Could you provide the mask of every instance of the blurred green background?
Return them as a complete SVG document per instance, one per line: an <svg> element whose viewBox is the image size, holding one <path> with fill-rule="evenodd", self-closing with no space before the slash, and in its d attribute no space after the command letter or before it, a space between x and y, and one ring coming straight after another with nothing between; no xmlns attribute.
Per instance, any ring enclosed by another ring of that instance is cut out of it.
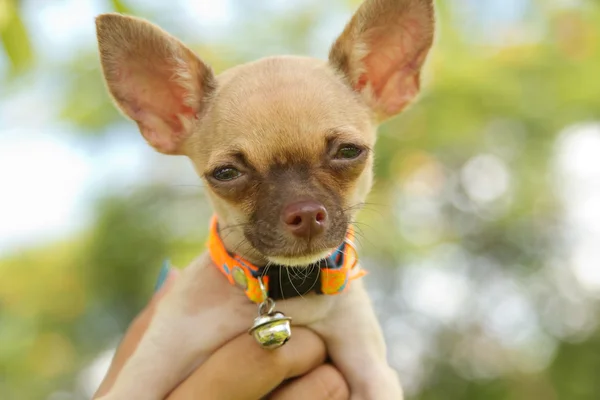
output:
<svg viewBox="0 0 600 400"><path fill-rule="evenodd" d="M409 399L571 400L600 399L600 5L594 0L439 0L437 42L428 63L421 100L400 117L382 126L377 147L377 183L358 224L363 265L372 272L366 279L389 344L389 358L401 376ZM0 399L88 399L100 381L119 336L150 295L163 257L182 267L203 250L210 212L202 186L186 159L158 155L145 144L135 128L115 111L103 87L96 50L93 18L98 13L115 10L148 18L184 40L219 72L237 63L280 53L307 54L323 58L359 0L219 0L111 0L0 0Z"/></svg>

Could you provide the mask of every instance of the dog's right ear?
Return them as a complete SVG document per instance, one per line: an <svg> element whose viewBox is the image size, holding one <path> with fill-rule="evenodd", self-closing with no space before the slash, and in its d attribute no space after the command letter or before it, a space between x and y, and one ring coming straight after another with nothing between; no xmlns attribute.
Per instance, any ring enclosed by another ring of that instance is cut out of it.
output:
<svg viewBox="0 0 600 400"><path fill-rule="evenodd" d="M401 112L414 98L419 93L421 69L434 39L434 17L433 0L365 0L347 25L330 50L329 59L331 65L338 71L343 74L346 81L353 90L360 93L365 101L380 121L387 119Z"/></svg>
<svg viewBox="0 0 600 400"><path fill-rule="evenodd" d="M140 131L148 143L161 153L170 154L183 154L185 141L192 133L195 123L206 107L207 98L215 90L215 80L211 68L200 60L189 48L160 28L142 19L111 13L101 15L96 18L96 29L102 68L109 91L118 106L126 115L137 123Z"/></svg>

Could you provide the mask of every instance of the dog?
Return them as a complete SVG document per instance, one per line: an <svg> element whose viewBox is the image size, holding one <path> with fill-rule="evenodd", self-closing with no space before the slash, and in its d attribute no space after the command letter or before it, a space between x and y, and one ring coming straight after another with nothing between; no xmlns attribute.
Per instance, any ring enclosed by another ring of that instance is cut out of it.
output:
<svg viewBox="0 0 600 400"><path fill-rule="evenodd" d="M434 0L364 0L332 46L327 61L297 56L268 57L228 69L219 75L176 38L144 19L112 13L95 18L101 65L107 88L120 111L137 125L144 139L161 154L187 156L204 184L215 212L209 249L184 270L175 285L159 305L151 326L104 400L161 399L219 347L248 329L256 315L256 304L274 297L280 310L296 324L309 327L324 339L331 360L347 380L353 400L400 400L403 396L398 376L386 361L386 345L356 264L340 263L339 258L352 259L351 223L372 186L376 126L402 112L419 94L421 71L434 40ZM292 278L303 266L311 285L304 287ZM198 277L210 269L211 282Z"/></svg>

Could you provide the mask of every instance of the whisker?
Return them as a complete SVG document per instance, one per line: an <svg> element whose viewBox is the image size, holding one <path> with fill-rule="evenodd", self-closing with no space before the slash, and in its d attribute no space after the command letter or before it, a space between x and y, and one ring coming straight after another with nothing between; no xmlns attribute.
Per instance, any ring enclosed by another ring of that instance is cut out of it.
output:
<svg viewBox="0 0 600 400"><path fill-rule="evenodd" d="M286 269L288 272L288 277L293 288L299 296L303 299L304 299L304 297L298 290L294 284L292 279L290 277L289 272L289 268L286 268Z"/></svg>
<svg viewBox="0 0 600 400"><path fill-rule="evenodd" d="M288 275L290 275L297 279L302 279L300 272L298 267L290 266L285 268L288 269Z"/></svg>
<svg viewBox="0 0 600 400"><path fill-rule="evenodd" d="M272 264L272 262L271 261L267 261L267 263L261 275L261 276L265 276L268 275L269 270Z"/></svg>
<svg viewBox="0 0 600 400"><path fill-rule="evenodd" d="M379 214L383 219L384 215L380 210L373 208L373 206L389 208L389 205L381 204L366 202L362 202L355 204L346 208L342 210L345 213L351 211L357 211L361 210L373 212Z"/></svg>
<svg viewBox="0 0 600 400"><path fill-rule="evenodd" d="M352 224L355 228L355 239L360 245L364 245L362 241L366 241L369 245L375 248L379 248L378 247L375 243L368 239L362 228L365 226L374 230L375 232L375 228L367 224L359 222L352 222Z"/></svg>
<svg viewBox="0 0 600 400"><path fill-rule="evenodd" d="M247 226L251 224L247 222L243 223L230 224L219 228L221 232L244 226Z"/></svg>
<svg viewBox="0 0 600 400"><path fill-rule="evenodd" d="M238 249L243 245L248 243L247 239L244 236L242 239L235 247L232 251L234 254L237 253Z"/></svg>
<svg viewBox="0 0 600 400"><path fill-rule="evenodd" d="M279 283L281 296L284 301L285 299L285 295L284 295L282 279L282 270L280 270L279 277Z"/></svg>
<svg viewBox="0 0 600 400"><path fill-rule="evenodd" d="M235 233L235 231L229 231L228 233L227 231L225 235L221 235L222 242L224 240L225 240L231 235Z"/></svg>

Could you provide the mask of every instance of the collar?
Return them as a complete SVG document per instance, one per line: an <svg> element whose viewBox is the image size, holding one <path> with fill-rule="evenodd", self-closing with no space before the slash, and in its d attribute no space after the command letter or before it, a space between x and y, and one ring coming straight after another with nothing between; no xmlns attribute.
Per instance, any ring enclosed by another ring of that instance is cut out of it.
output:
<svg viewBox="0 0 600 400"><path fill-rule="evenodd" d="M286 299L305 295L311 293L333 295L344 292L348 287L350 281L364 276L367 272L360 269L357 264L358 260L357 253L353 243L354 237L353 228L349 229L344 242L324 259L315 264L320 268L310 268L308 276L292 272L285 266L271 264L268 268L255 266L238 255L233 255L227 251L218 233L218 223L215 215L211 222L210 232L207 245L213 263L226 277L232 285L237 285L243 289L249 300L256 303L266 300L260 287L259 278L263 281L267 296L275 300Z"/></svg>

